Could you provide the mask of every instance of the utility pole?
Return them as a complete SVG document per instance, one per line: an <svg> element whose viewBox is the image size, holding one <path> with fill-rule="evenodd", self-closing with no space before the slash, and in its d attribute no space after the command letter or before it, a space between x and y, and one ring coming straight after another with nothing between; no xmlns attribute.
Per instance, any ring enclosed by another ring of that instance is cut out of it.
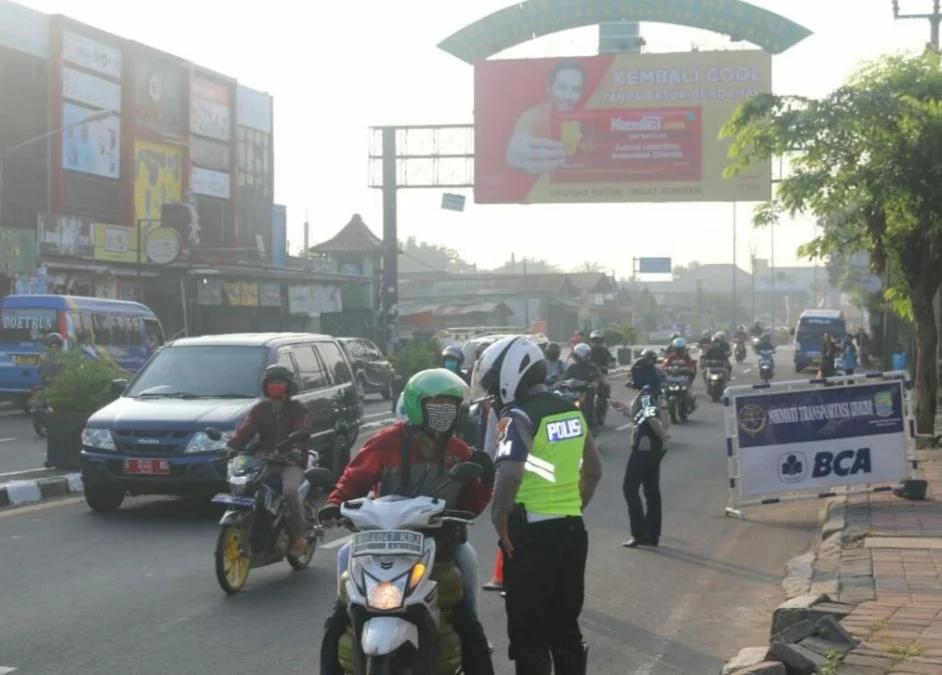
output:
<svg viewBox="0 0 942 675"><path fill-rule="evenodd" d="M732 239L732 297L732 317L731 330L736 328L737 322L737 253L737 203L733 201L732 224L733 228Z"/></svg>
<svg viewBox="0 0 942 675"><path fill-rule="evenodd" d="M927 19L930 24L930 39L929 46L934 50L938 51L940 47L940 24L942 24L942 0L932 0L932 12L928 14L902 14L900 10L900 4L899 0L892 0L893 11L895 20L908 19Z"/></svg>

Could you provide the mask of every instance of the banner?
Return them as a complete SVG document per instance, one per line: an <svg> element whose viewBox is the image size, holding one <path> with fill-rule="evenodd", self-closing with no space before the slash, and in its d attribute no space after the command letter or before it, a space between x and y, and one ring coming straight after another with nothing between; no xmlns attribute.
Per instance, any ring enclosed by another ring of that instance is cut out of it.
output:
<svg viewBox="0 0 942 675"><path fill-rule="evenodd" d="M222 299L222 281L215 279L206 279L201 283L197 283L197 301L199 306L219 306L223 304Z"/></svg>
<svg viewBox="0 0 942 675"><path fill-rule="evenodd" d="M191 133L227 142L231 141L232 133L231 127L230 98L230 91L228 87L205 79L193 76L191 84Z"/></svg>
<svg viewBox="0 0 942 675"><path fill-rule="evenodd" d="M242 285L238 282L224 282L222 284L226 305L235 306L242 306L243 302L242 295Z"/></svg>
<svg viewBox="0 0 942 675"><path fill-rule="evenodd" d="M579 58L482 61L475 66L475 202L490 203L678 202L765 201L771 196L771 161L733 179L724 179L729 142L718 140L719 131L739 105L754 94L771 91L771 55L763 51L736 51L658 54L621 54Z"/></svg>
<svg viewBox="0 0 942 675"><path fill-rule="evenodd" d="M903 381L890 381L873 384L821 387L805 390L746 395L735 397L736 439L738 443L740 492L744 495L763 495L810 490L820 492L834 487L898 481L908 477L908 445Z"/></svg>
<svg viewBox="0 0 942 675"><path fill-rule="evenodd" d="M259 283L259 297L261 306L272 307L281 307L281 286L277 283Z"/></svg>
<svg viewBox="0 0 942 675"><path fill-rule="evenodd" d="M110 110L120 112L121 108L121 87L116 83L90 75L69 67L62 68L63 98L97 109Z"/></svg>
<svg viewBox="0 0 942 675"><path fill-rule="evenodd" d="M239 125L269 134L272 132L272 98L267 94L253 90L238 84L237 91L237 121Z"/></svg>
<svg viewBox="0 0 942 675"><path fill-rule="evenodd" d="M260 291L258 283L246 282L240 282L242 306L246 306L255 307L259 305L259 295Z"/></svg>
<svg viewBox="0 0 942 675"><path fill-rule="evenodd" d="M83 120L96 113L97 111L69 103L63 103L63 126L62 139L63 169L109 178L116 179L120 177L120 130L121 122L119 116L112 116L83 124Z"/></svg>
<svg viewBox="0 0 942 675"><path fill-rule="evenodd" d="M135 211L137 220L159 220L161 216L161 207L166 202L181 202L183 197L182 180L183 150L178 147L138 140L134 147L135 173Z"/></svg>
<svg viewBox="0 0 942 675"><path fill-rule="evenodd" d="M310 316L314 314L311 304L311 286L291 285L288 288L288 295L289 313L295 315L303 315Z"/></svg>
<svg viewBox="0 0 942 675"><path fill-rule="evenodd" d="M227 200L231 197L231 181L230 174L201 168L192 165L191 170L191 189L194 194L207 196Z"/></svg>
<svg viewBox="0 0 942 675"><path fill-rule="evenodd" d="M100 261L135 263L138 261L138 240L136 227L131 227L101 223L94 223L94 259ZM145 262L142 255L141 262Z"/></svg>
<svg viewBox="0 0 942 675"><path fill-rule="evenodd" d="M182 66L167 60L138 53L133 61L134 107L137 125L147 127L162 134L178 136L184 135L186 130L183 125L185 92L188 76Z"/></svg>
<svg viewBox="0 0 942 675"><path fill-rule="evenodd" d="M93 224L90 220L67 215L49 214L40 214L38 220L38 245L40 256L67 257L83 259L91 259L94 253Z"/></svg>
<svg viewBox="0 0 942 675"><path fill-rule="evenodd" d="M0 228L0 273L7 275L28 275L32 274L36 265L37 255L36 232L32 229Z"/></svg>
<svg viewBox="0 0 942 675"><path fill-rule="evenodd" d="M120 50L110 46L75 33L65 31L62 35L62 58L63 62L71 63L99 74L119 81L122 77L122 55Z"/></svg>

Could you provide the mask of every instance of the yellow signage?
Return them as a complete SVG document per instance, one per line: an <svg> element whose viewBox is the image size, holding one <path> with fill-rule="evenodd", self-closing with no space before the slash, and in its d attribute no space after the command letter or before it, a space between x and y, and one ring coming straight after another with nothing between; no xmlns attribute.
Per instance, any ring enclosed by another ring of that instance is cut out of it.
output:
<svg viewBox="0 0 942 675"><path fill-rule="evenodd" d="M135 185L135 211L137 220L160 220L162 204L170 202L181 202L183 198L182 176L183 162L183 152L181 148L169 145L137 140L134 145Z"/></svg>
<svg viewBox="0 0 942 675"><path fill-rule="evenodd" d="M94 259L100 261L136 263L138 260L138 248L136 227L131 227L101 223L94 223Z"/></svg>
<svg viewBox="0 0 942 675"><path fill-rule="evenodd" d="M241 285L241 298L243 306L259 306L259 285L256 283L246 283L244 281Z"/></svg>

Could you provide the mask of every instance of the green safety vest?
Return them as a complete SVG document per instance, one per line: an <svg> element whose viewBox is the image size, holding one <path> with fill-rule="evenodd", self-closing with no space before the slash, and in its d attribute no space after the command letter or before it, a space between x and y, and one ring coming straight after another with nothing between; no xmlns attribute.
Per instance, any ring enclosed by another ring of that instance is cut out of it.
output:
<svg viewBox="0 0 942 675"><path fill-rule="evenodd" d="M588 424L580 411L567 402L551 394L535 395L533 405L521 406L535 426L532 446L525 465L524 475L517 497L517 502L522 503L529 513L554 516L582 516L582 503L580 489L580 478L585 438L588 431ZM554 398L559 405L553 403Z"/></svg>

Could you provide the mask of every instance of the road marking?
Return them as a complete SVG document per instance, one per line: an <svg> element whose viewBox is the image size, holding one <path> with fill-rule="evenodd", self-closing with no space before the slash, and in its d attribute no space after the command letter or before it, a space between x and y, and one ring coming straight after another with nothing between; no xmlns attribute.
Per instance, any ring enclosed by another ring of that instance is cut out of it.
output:
<svg viewBox="0 0 942 675"><path fill-rule="evenodd" d="M743 374L749 374L747 373L751 372L752 368L750 367L751 368L746 368L743 372Z"/></svg>
<svg viewBox="0 0 942 675"><path fill-rule="evenodd" d="M26 470L16 471L12 472L0 473L0 478L4 477L8 477L24 475L29 474L40 474L44 472L48 472L49 470L45 468L42 467L30 470ZM38 478L44 477L41 474Z"/></svg>
<svg viewBox="0 0 942 675"><path fill-rule="evenodd" d="M368 419L378 417L389 417L393 415L393 413L387 410L386 412L366 414L361 417L364 419Z"/></svg>
<svg viewBox="0 0 942 675"><path fill-rule="evenodd" d="M46 502L24 507L15 508L5 511L0 511L0 519L8 518L13 516L22 515L55 508L77 504L84 501L84 497L73 497L64 499ZM0 675L4 675L1 670Z"/></svg>
<svg viewBox="0 0 942 675"><path fill-rule="evenodd" d="M8 442L18 440L14 437L9 437L7 438L0 438L0 443L4 442ZM2 673L0 673L0 675L2 675Z"/></svg>
<svg viewBox="0 0 942 675"><path fill-rule="evenodd" d="M331 541L321 545L321 548L326 549L332 549L341 547L352 539L353 535L351 534Z"/></svg>
<svg viewBox="0 0 942 675"><path fill-rule="evenodd" d="M615 428L615 431L618 432L624 431L631 428L634 425L630 422Z"/></svg>
<svg viewBox="0 0 942 675"><path fill-rule="evenodd" d="M16 670L17 670L17 668L11 667L4 667L0 666L0 675L8 675L6 674L11 673Z"/></svg>

